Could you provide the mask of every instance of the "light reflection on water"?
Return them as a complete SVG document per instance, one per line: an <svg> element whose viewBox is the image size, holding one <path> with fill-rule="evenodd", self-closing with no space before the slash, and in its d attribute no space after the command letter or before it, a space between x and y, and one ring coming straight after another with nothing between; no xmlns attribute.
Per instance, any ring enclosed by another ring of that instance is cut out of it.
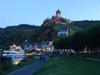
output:
<svg viewBox="0 0 100 75"><path fill-rule="evenodd" d="M24 58L19 57L21 58L16 57L12 57L12 64L16 65L21 62Z"/></svg>

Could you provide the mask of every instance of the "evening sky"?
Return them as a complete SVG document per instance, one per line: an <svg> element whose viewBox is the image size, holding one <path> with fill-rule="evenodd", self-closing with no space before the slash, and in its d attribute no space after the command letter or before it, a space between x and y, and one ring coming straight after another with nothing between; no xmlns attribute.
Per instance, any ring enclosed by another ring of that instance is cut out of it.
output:
<svg viewBox="0 0 100 75"><path fill-rule="evenodd" d="M55 14L58 9L61 11L61 15L62 17L70 19L71 21L84 20L100 20L100 0L0 0L0 27L3 28L8 26L12 26L21 24L25 24L36 25L40 26L46 18L50 18L55 15Z"/></svg>

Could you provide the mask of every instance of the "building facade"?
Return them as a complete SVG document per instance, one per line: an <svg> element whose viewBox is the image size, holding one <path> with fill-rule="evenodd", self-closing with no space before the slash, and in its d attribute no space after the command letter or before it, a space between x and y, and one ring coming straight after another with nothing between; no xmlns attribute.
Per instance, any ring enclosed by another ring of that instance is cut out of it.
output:
<svg viewBox="0 0 100 75"><path fill-rule="evenodd" d="M58 31L58 37L67 36L70 34L70 28L60 28Z"/></svg>

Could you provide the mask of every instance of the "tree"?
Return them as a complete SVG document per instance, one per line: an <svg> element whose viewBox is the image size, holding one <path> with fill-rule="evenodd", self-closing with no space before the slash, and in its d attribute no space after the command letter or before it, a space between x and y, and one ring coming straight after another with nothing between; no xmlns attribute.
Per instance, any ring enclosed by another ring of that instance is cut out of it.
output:
<svg viewBox="0 0 100 75"><path fill-rule="evenodd" d="M71 45L72 43L72 49L73 49L77 52L83 50L85 47L85 41L83 37L83 35L82 37L80 32L78 32L74 34L72 40Z"/></svg>
<svg viewBox="0 0 100 75"><path fill-rule="evenodd" d="M100 28L99 30L100 26L100 23L98 23L91 26L92 27L87 28L85 32L86 43L88 47L88 48L92 49L96 49L96 51L99 47L100 49Z"/></svg>

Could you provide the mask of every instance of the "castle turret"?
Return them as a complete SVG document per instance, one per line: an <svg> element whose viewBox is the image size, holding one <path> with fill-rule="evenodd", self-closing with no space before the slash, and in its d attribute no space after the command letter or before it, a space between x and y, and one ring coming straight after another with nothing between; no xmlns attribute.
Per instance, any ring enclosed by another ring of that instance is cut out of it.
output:
<svg viewBox="0 0 100 75"><path fill-rule="evenodd" d="M61 11L59 11L59 8L56 12L56 18L59 19L60 19L61 13Z"/></svg>
<svg viewBox="0 0 100 75"><path fill-rule="evenodd" d="M46 21L45 19L43 23L56 23L65 24L63 25L69 24L68 19L66 19L62 17L61 16L61 11L59 11L59 8L56 12L56 15L51 17L52 18L47 18Z"/></svg>

